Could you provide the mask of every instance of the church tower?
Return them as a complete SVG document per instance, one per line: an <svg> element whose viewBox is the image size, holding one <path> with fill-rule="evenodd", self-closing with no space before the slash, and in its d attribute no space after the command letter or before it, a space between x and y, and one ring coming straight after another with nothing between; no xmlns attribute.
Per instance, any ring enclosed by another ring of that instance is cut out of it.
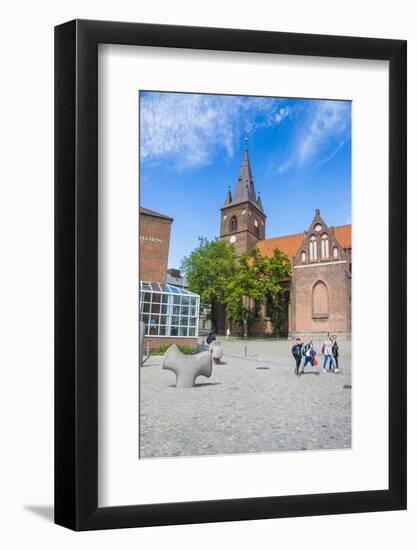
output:
<svg viewBox="0 0 417 550"><path fill-rule="evenodd" d="M237 255L240 256L249 249L255 246L258 241L265 239L265 226L266 218L260 196L256 197L256 195L250 163L247 144L247 140L245 140L245 146L237 182L232 196L229 188L223 208L221 208L220 238L235 246Z"/></svg>

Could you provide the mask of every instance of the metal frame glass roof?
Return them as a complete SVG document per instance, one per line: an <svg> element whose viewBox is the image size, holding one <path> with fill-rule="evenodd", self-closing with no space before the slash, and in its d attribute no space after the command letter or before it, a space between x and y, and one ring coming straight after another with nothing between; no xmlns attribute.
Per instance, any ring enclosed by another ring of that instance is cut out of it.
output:
<svg viewBox="0 0 417 550"><path fill-rule="evenodd" d="M200 296L185 289L181 288L165 283L140 281L140 320L145 323L145 336L152 336L174 338L194 338L198 337L198 329Z"/></svg>
<svg viewBox="0 0 417 550"><path fill-rule="evenodd" d="M165 283L152 282L140 281L140 290L153 292L157 292L165 294L178 294L182 295L189 296L199 297L199 295L183 288L178 287Z"/></svg>

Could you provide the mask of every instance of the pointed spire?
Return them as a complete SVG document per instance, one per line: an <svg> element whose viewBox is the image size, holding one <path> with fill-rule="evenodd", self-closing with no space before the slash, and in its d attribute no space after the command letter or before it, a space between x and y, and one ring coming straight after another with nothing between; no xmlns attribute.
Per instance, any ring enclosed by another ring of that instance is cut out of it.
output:
<svg viewBox="0 0 417 550"><path fill-rule="evenodd" d="M238 177L233 195L231 194L230 187L226 196L224 207L231 205L235 205L243 203L250 202L263 213L263 208L260 196L256 197L256 195L251 167L249 159L248 148L248 138L244 137L244 149Z"/></svg>
<svg viewBox="0 0 417 550"><path fill-rule="evenodd" d="M226 197L224 204L224 207L229 205L232 201L232 197L231 192L230 185L229 185Z"/></svg>
<svg viewBox="0 0 417 550"><path fill-rule="evenodd" d="M260 194L258 191L258 194L257 201L256 201L259 208L263 213L263 207Z"/></svg>
<svg viewBox="0 0 417 550"><path fill-rule="evenodd" d="M247 139L245 139L245 147L241 163L240 168L238 179L234 192L233 197L233 203L239 203L249 201L256 203L256 196L254 187L253 182L253 177L250 164L247 146Z"/></svg>

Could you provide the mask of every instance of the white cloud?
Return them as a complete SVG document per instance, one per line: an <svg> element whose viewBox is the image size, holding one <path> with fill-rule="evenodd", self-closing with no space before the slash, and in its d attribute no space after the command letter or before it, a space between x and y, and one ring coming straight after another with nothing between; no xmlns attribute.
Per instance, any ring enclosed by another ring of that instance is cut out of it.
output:
<svg viewBox="0 0 417 550"><path fill-rule="evenodd" d="M327 147L329 140L333 140L337 136L341 136L346 134L346 132L350 132L350 104L339 101L320 101L314 110L310 121L300 140L298 153L300 162L303 163L311 158Z"/></svg>
<svg viewBox="0 0 417 550"><path fill-rule="evenodd" d="M206 96L181 94L151 94L145 96L141 101L140 121L141 133L141 160L152 160L156 161L162 158L170 157L178 167L186 168L205 165L209 163L212 152L210 145L216 135L229 156L233 151L230 130L230 123L226 113L216 110Z"/></svg>
<svg viewBox="0 0 417 550"><path fill-rule="evenodd" d="M277 123L281 123L290 113L290 109L287 105L286 107L281 107L275 114L275 120Z"/></svg>
<svg viewBox="0 0 417 550"><path fill-rule="evenodd" d="M295 165L302 165L315 160L318 166L322 165L332 159L350 138L351 131L350 102L325 100L317 101L312 100L306 110L301 113L297 129L285 158L278 166L278 172L282 173Z"/></svg>
<svg viewBox="0 0 417 550"><path fill-rule="evenodd" d="M336 156L336 155L346 142L345 140L342 140L329 154L318 162L317 166L320 166L326 163Z"/></svg>
<svg viewBox="0 0 417 550"><path fill-rule="evenodd" d="M188 170L210 164L219 150L229 157L233 155L242 131L252 133L261 127L279 124L291 113L289 107L281 107L283 100L235 96L221 96L197 94L163 93L147 93L141 96L140 117L141 141L141 160L157 162L164 160L171 160L175 169Z"/></svg>
<svg viewBox="0 0 417 550"><path fill-rule="evenodd" d="M293 161L289 159L288 159L282 163L278 166L278 173L283 174L281 173L285 173L293 164Z"/></svg>
<svg viewBox="0 0 417 550"><path fill-rule="evenodd" d="M288 136L287 147L278 151L277 155L280 160L277 171L282 174L295 165L301 166L312 161L318 166L330 161L350 138L350 106L348 102L320 100L313 100L289 105L286 99L253 97L173 93L146 93L141 95L140 123L141 129L141 161L152 162L170 161L174 170L189 170L208 165L215 161L217 155L222 154L230 158L241 144L239 140L242 133L253 134L259 129L282 124L288 118L293 118L293 128Z"/></svg>

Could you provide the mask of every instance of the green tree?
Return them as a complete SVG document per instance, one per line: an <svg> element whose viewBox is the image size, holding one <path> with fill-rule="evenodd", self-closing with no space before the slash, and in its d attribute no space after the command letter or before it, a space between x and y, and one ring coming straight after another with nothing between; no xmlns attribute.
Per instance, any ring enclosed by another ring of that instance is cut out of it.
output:
<svg viewBox="0 0 417 550"><path fill-rule="evenodd" d="M272 294L268 296L267 301L268 312L271 322L274 334L283 334L285 322L288 318L288 298L289 290L288 292L289 282L282 282L282 291L278 293Z"/></svg>
<svg viewBox="0 0 417 550"><path fill-rule="evenodd" d="M255 319L256 313L254 303L261 304L270 304L274 333L278 331L282 322L282 315L284 306L283 293L287 287L290 274L290 261L277 248L271 257L262 256L258 248L253 248L239 258L235 274L227 283L224 299L228 319L238 323L242 325L245 320L249 323Z"/></svg>
<svg viewBox="0 0 417 550"><path fill-rule="evenodd" d="M228 283L233 277L236 270L236 255L234 246L230 245L224 241L216 239L211 241L203 237L199 237L199 244L191 253L188 257L183 258L181 265L181 269L186 276L188 287L191 291L200 295L201 305L204 307L211 307L212 315L215 309L215 303L224 303L225 294L225 290Z"/></svg>
<svg viewBox="0 0 417 550"><path fill-rule="evenodd" d="M268 288L266 300L269 306L269 313L274 333L277 334L282 332L283 323L287 314L289 286L291 273L291 265L288 257L281 253L280 249L275 249L273 254L269 259L269 275L272 280L278 281L278 285L272 285Z"/></svg>

